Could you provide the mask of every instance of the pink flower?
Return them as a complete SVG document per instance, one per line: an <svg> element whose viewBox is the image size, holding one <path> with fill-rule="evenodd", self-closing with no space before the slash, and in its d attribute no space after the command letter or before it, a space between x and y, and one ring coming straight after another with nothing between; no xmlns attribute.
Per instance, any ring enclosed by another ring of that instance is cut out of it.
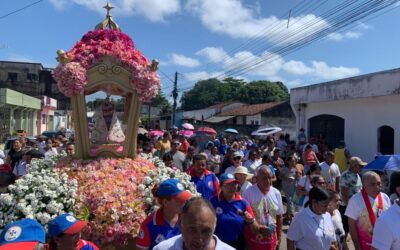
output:
<svg viewBox="0 0 400 250"><path fill-rule="evenodd" d="M67 52L68 57L74 62L80 64L80 66L86 70L96 63L99 63L104 55L110 55L116 58L120 63L129 67L132 73L132 87L136 90L143 101L148 101L157 94L161 87L161 82L157 73L148 70L149 61L140 51L136 49L133 42L128 35L116 30L94 30L87 33L82 37L81 41L77 42L73 48ZM62 81L58 86L61 86L60 91L69 97L80 93L86 82L86 76L84 80L80 74L84 71L80 70L79 76L74 78L72 82L66 82L66 72L63 77L55 77L57 82ZM66 65L58 65L58 71L68 72L68 69L60 69L68 66Z"/></svg>

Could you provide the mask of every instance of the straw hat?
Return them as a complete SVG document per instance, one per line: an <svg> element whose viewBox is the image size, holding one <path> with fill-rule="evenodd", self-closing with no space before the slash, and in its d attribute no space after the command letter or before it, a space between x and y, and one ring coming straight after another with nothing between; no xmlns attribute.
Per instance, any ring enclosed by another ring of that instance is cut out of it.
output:
<svg viewBox="0 0 400 250"><path fill-rule="evenodd" d="M253 176L254 175L249 173L247 168L242 166L240 166L236 168L234 174L245 174L247 175L247 179L251 179Z"/></svg>

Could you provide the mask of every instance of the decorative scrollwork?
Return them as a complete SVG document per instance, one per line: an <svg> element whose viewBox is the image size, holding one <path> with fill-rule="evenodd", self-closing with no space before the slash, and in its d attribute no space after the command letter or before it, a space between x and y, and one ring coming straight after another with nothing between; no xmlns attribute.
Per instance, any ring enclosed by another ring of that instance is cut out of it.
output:
<svg viewBox="0 0 400 250"><path fill-rule="evenodd" d="M106 64L102 64L98 66L98 71L103 74L106 74L108 70L108 66Z"/></svg>
<svg viewBox="0 0 400 250"><path fill-rule="evenodd" d="M114 65L111 69L112 73L118 75L116 74L120 74L122 70L122 67L117 65Z"/></svg>

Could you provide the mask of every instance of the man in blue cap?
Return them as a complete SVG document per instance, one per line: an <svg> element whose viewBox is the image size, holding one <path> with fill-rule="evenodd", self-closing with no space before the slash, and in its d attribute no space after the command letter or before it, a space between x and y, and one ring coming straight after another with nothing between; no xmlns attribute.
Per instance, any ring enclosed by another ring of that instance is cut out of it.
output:
<svg viewBox="0 0 400 250"><path fill-rule="evenodd" d="M181 210L186 201L192 197L191 193L184 189L183 185L177 179L167 179L160 184L158 188L156 186L153 190L154 197L157 198L160 208L151 214L142 222L139 234L136 240L136 249L144 250L153 249L154 246L163 241L180 234L179 226L178 223Z"/></svg>
<svg viewBox="0 0 400 250"><path fill-rule="evenodd" d="M43 227L37 222L31 219L24 219L8 224L0 234L0 250L39 250L44 249L44 245L46 242L45 231Z"/></svg>
<svg viewBox="0 0 400 250"><path fill-rule="evenodd" d="M86 227L87 221L78 220L73 216L67 213L55 218L49 222L48 227L48 233L51 238L51 249L62 250L69 250L73 249L80 250L96 250L100 249L93 243L85 240L80 239L80 233L82 229Z"/></svg>

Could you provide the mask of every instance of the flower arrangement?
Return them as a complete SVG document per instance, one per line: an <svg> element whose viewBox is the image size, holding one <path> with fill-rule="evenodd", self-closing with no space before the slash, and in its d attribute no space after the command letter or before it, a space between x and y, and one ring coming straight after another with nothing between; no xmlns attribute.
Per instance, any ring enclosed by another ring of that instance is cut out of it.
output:
<svg viewBox="0 0 400 250"><path fill-rule="evenodd" d="M74 180L69 180L67 175L56 173L53 169L55 159L46 160L40 159L33 159L28 168L28 174L21 178L16 180L15 184L8 187L9 193L0 194L0 228L13 221L25 218L30 218L39 221L42 225L46 227L49 221L59 215L68 212L73 213L77 187L77 182Z"/></svg>
<svg viewBox="0 0 400 250"><path fill-rule="evenodd" d="M55 69L53 73L55 78L59 80L57 80L59 90L66 96L71 97L78 94L83 93L84 87L87 83L86 74L86 69L82 67L80 63L74 62L70 62L65 65L59 64Z"/></svg>
<svg viewBox="0 0 400 250"><path fill-rule="evenodd" d="M92 240L100 245L104 245L111 243L121 245L126 245L129 239L137 235L141 222L145 219L146 215L143 208L143 194L139 189L139 184L142 183L146 175L155 168L152 162L138 156L136 159L102 159L87 161L76 160L71 162L60 162L57 166L58 172L68 174L69 178L76 179L78 183L76 209L87 208L89 215L89 223L87 228L84 233L85 238Z"/></svg>
<svg viewBox="0 0 400 250"><path fill-rule="evenodd" d="M105 55L113 56L117 61L131 70L132 74L132 85L144 102L154 97L158 92L160 88L160 79L158 74L149 67L149 63L145 56L135 47L133 42L129 36L117 30L111 29L100 29L98 30L90 31L82 37L82 38L71 50L66 53L67 58L72 61L64 65L60 63L54 73L54 77L57 82L61 92L70 97L78 93L74 90L78 90L85 86L86 82L85 78L81 77L81 74L86 72L92 65L100 63ZM79 73L74 76L68 76L71 74L70 69L78 67L69 64L80 63Z"/></svg>
<svg viewBox="0 0 400 250"><path fill-rule="evenodd" d="M196 189L195 185L190 181L191 177L187 174L178 170L167 167L161 159L157 157L152 156L152 154L141 154L141 156L152 161L156 166L156 168L148 172L146 177L144 179L143 184L139 185L139 189L143 192L143 202L145 205L145 210L146 214L150 214L157 206L156 201L153 196L151 191L155 184L158 184L167 179L172 178L177 179L183 185L185 189L192 193L195 196L200 196Z"/></svg>

